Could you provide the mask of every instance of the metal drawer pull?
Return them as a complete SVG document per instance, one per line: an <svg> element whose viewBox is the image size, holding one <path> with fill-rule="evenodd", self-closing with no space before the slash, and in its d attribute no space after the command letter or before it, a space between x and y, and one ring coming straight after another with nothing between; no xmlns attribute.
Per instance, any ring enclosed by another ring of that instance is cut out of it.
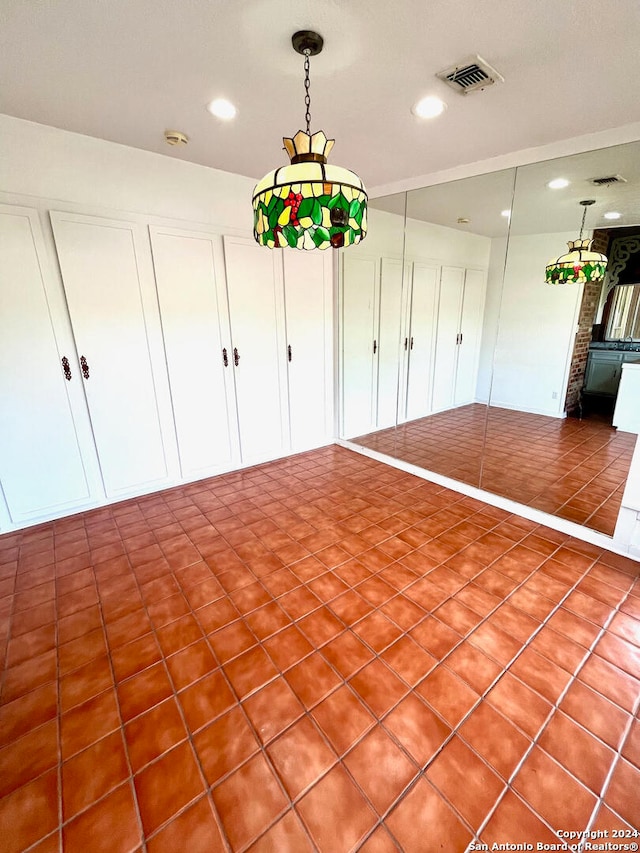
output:
<svg viewBox="0 0 640 853"><path fill-rule="evenodd" d="M88 380L90 376L90 371L88 363L85 357L81 355L80 359L80 363L82 371L83 376L85 380Z"/></svg>
<svg viewBox="0 0 640 853"><path fill-rule="evenodd" d="M373 347L373 353L375 354L377 351L377 342L374 338Z"/></svg>
<svg viewBox="0 0 640 853"><path fill-rule="evenodd" d="M234 347L233 353L234 355L234 363L236 367L239 365L240 356L239 355L237 348Z"/></svg>
<svg viewBox="0 0 640 853"><path fill-rule="evenodd" d="M228 356L227 349L223 348L222 352L223 356L223 363L224 367L228 367Z"/></svg>
<svg viewBox="0 0 640 853"><path fill-rule="evenodd" d="M66 356L63 356L61 360L63 368L64 375L66 380L71 381L72 375L69 362Z"/></svg>
<svg viewBox="0 0 640 853"><path fill-rule="evenodd" d="M292 360L292 350L291 345L288 345L287 347L287 351L288 361L291 362Z"/></svg>

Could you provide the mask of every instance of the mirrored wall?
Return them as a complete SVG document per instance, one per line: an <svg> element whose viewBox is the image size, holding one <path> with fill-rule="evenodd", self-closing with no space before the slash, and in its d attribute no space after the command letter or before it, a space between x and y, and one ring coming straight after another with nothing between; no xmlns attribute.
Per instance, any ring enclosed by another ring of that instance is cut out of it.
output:
<svg viewBox="0 0 640 853"><path fill-rule="evenodd" d="M614 529L637 435L614 426L623 365L640 361L640 143L633 143L424 188L371 201L368 239L341 255L340 318L341 350L341 436L359 445L610 535ZM584 201L590 199L584 236L594 238L594 248L610 257L604 283L545 284L545 265L567 251L567 242L579 237Z"/></svg>

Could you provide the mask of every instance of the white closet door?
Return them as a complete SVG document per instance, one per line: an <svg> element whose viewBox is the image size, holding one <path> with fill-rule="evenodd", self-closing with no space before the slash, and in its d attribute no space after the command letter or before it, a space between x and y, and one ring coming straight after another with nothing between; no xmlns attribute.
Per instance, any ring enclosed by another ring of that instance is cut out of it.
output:
<svg viewBox="0 0 640 853"><path fill-rule="evenodd" d="M381 428L394 426L396 422L400 356L400 340L403 262L399 260L382 258L381 265L378 358L377 410L376 427Z"/></svg>
<svg viewBox="0 0 640 853"><path fill-rule="evenodd" d="M330 440L330 426L327 421L327 363L331 358L331 353L327 350L325 320L331 302L330 273L326 253L314 252L283 251L286 319L286 330L289 400L289 414L292 450L299 451L319 446Z"/></svg>
<svg viewBox="0 0 640 853"><path fill-rule="evenodd" d="M234 446L231 435L226 379L233 390L231 350L226 319L219 303L214 256L222 248L220 239L208 234L149 226L156 281L182 475L186 479L232 467L234 459ZM227 354L225 367L223 347ZM235 427L235 410L232 422Z"/></svg>
<svg viewBox="0 0 640 853"><path fill-rule="evenodd" d="M426 416L431 412L431 399L436 320L439 269L419 262L413 262L407 350L408 348L408 373L406 407L406 419L411 420Z"/></svg>
<svg viewBox="0 0 640 853"><path fill-rule="evenodd" d="M458 352L458 361L455 391L455 405L465 405L474 401L476 394L478 359L482 328L483 313L485 290L485 274L482 270L466 270L460 330L461 336Z"/></svg>
<svg viewBox="0 0 640 853"><path fill-rule="evenodd" d="M286 366L283 318L281 257L278 251L272 251L249 240L224 237L224 248L233 351L229 355L234 367L242 460L249 463L275 457L283 453L287 447L286 419Z"/></svg>
<svg viewBox="0 0 640 853"><path fill-rule="evenodd" d="M465 270L453 267L443 267L441 273L436 339L435 363L432 406L434 411L439 411L453 407L456 372L461 309Z"/></svg>
<svg viewBox="0 0 640 853"><path fill-rule="evenodd" d="M377 358L373 351L376 338L374 332L374 313L378 274L378 263L375 259L360 257L355 254L343 254L342 296L342 391L343 437L352 438L369 432L375 427L374 414L374 368Z"/></svg>
<svg viewBox="0 0 640 853"><path fill-rule="evenodd" d="M79 357L86 363L87 374L83 380L106 493L110 498L166 479L167 470L143 309L140 272L140 264L137 226L130 222L57 212L50 212L61 271Z"/></svg>
<svg viewBox="0 0 640 853"><path fill-rule="evenodd" d="M72 382L80 381L75 354L71 349L59 351L52 326L43 277L45 253L37 211L0 205L0 480L12 521L16 523L45 515L49 516L85 503L91 497L78 442L61 359L68 359Z"/></svg>

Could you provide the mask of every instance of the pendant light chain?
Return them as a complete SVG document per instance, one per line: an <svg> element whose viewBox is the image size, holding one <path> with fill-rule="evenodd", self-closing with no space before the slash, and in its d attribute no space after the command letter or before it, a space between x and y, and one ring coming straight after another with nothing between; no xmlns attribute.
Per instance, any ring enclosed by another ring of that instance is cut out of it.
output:
<svg viewBox="0 0 640 853"><path fill-rule="evenodd" d="M304 61L305 81L304 79L305 95L305 104L306 110L305 115L307 132L310 136L310 126L311 120L310 107L311 103L310 94L310 79L309 75L310 63L309 56L310 58L310 51L307 47L304 52L305 57Z"/></svg>
<svg viewBox="0 0 640 853"><path fill-rule="evenodd" d="M582 240L583 233L586 217L587 210L587 206L583 206L583 214L580 232L579 239Z"/></svg>

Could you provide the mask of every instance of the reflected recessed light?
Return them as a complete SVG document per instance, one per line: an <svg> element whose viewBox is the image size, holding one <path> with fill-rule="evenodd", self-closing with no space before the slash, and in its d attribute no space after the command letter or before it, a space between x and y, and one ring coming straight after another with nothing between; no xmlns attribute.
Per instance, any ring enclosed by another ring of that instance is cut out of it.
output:
<svg viewBox="0 0 640 853"><path fill-rule="evenodd" d="M552 189L559 189L567 187L569 185L569 181L563 178L558 178L550 181L547 186Z"/></svg>
<svg viewBox="0 0 640 853"><path fill-rule="evenodd" d="M501 211L501 216L502 216L506 218L510 218L511 212L510 208L505 210Z"/></svg>
<svg viewBox="0 0 640 853"><path fill-rule="evenodd" d="M212 101L206 108L215 116L221 119L228 120L233 119L236 115L237 111L235 106L232 103L225 99L220 98Z"/></svg>
<svg viewBox="0 0 640 853"><path fill-rule="evenodd" d="M604 218L610 220L616 220L620 218L621 218L622 214L620 212L614 211L611 211L604 213Z"/></svg>
<svg viewBox="0 0 640 853"><path fill-rule="evenodd" d="M440 98L433 96L429 96L422 99L413 106L411 112L419 118L431 118L440 115L445 109L447 105Z"/></svg>

